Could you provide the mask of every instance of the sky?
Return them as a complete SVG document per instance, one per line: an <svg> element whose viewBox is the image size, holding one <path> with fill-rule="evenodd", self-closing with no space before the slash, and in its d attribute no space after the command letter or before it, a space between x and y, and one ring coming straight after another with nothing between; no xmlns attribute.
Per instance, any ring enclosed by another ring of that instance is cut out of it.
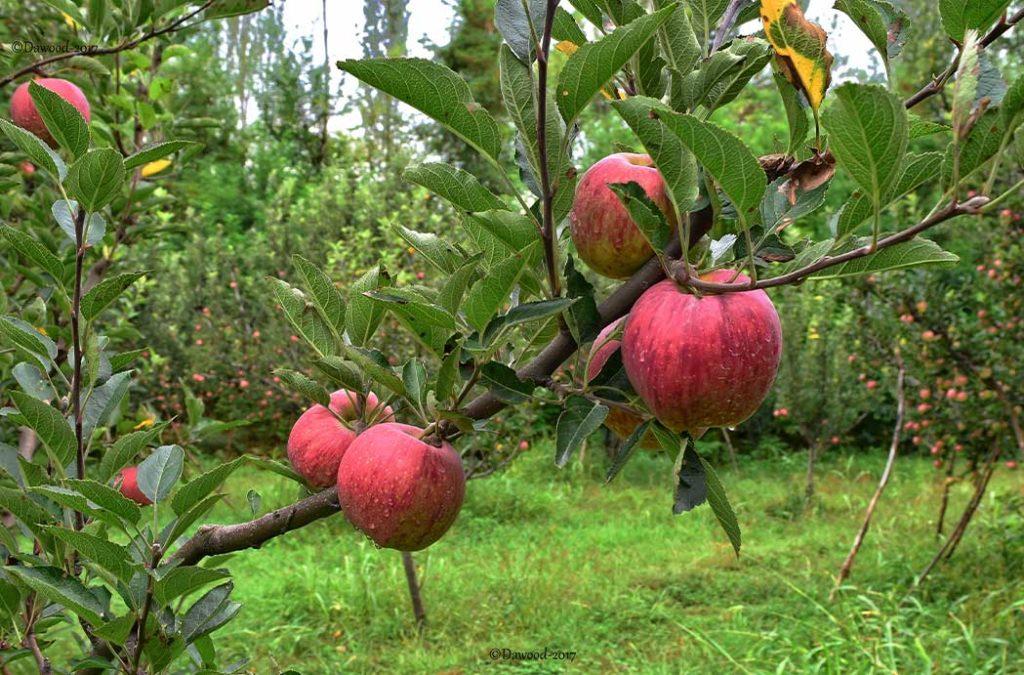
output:
<svg viewBox="0 0 1024 675"><path fill-rule="evenodd" d="M833 54L848 56L851 67L869 69L879 60L871 44L846 16L832 9L832 0L811 0L807 14L809 19L820 24L829 32L828 47ZM362 54L363 0L327 0L327 17L329 36L329 53L331 64L340 59L359 58ZM410 0L409 51L410 56L430 57L430 53L421 43L446 44L453 16L452 0ZM314 35L313 58L316 63L323 59L321 2L314 0L277 0L283 3L286 26L295 46L303 36ZM342 97L353 95L358 84L350 77L344 78L338 69L332 69L333 82ZM354 112L332 118L330 125L333 130L350 130L358 124L358 115ZM741 33L753 33L760 29L757 21L740 28Z"/></svg>

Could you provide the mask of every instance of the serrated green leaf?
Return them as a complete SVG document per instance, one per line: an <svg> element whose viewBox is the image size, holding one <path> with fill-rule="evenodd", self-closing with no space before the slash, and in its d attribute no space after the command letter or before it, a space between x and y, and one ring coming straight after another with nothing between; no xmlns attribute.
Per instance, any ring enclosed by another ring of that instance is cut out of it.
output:
<svg viewBox="0 0 1024 675"><path fill-rule="evenodd" d="M563 119L570 123L590 101L644 44L648 42L677 8L674 4L650 14L643 16L617 29L598 40L582 45L568 60L562 70L556 89L556 100Z"/></svg>
<svg viewBox="0 0 1024 675"><path fill-rule="evenodd" d="M207 592L188 609L181 620L180 633L187 643L201 636L212 632L233 618L241 608L240 604L229 600L229 596L233 589L233 584L228 582Z"/></svg>
<svg viewBox="0 0 1024 675"><path fill-rule="evenodd" d="M64 267L60 259L42 244L29 235L4 225L0 227L0 234L10 243L12 247L52 277L61 286L64 275Z"/></svg>
<svg viewBox="0 0 1024 675"><path fill-rule="evenodd" d="M305 287L311 297L316 308L325 322L332 330L336 339L340 339L345 329L345 304L341 294L327 275L317 267L304 258L296 254L292 256L293 264L303 277Z"/></svg>
<svg viewBox="0 0 1024 675"><path fill-rule="evenodd" d="M75 230L75 217L78 207L78 202L74 200L65 200L61 199L54 202L51 207L51 212L61 229L65 234L70 242L77 245L77 236ZM88 213L83 223L85 243L91 246L95 246L101 242L106 232L106 220L101 213Z"/></svg>
<svg viewBox="0 0 1024 675"><path fill-rule="evenodd" d="M689 18L685 4L677 3L676 8L658 31L658 40L668 68L672 71L673 76L684 76L692 71L702 53L701 46ZM659 10L670 4L668 0L656 0L655 8Z"/></svg>
<svg viewBox="0 0 1024 675"><path fill-rule="evenodd" d="M39 138L33 134L18 127L5 119L0 118L0 128L11 141L23 152L27 155L32 162L48 172L60 182L64 181L67 176L67 167L63 160Z"/></svg>
<svg viewBox="0 0 1024 675"><path fill-rule="evenodd" d="M538 301L516 305L507 313L497 317L489 323L483 334L482 340L485 345L490 344L495 337L505 329L557 315L570 308L579 298L557 298L555 299Z"/></svg>
<svg viewBox="0 0 1024 675"><path fill-rule="evenodd" d="M160 603L167 604L180 597L185 596L201 588L229 577L229 573L223 570L194 566L179 566L168 571L154 584L154 595Z"/></svg>
<svg viewBox="0 0 1024 675"><path fill-rule="evenodd" d="M13 391L9 394L29 427L35 431L37 435L58 462L61 469L69 465L75 456L76 448L76 441L74 432L62 414L50 405L21 392Z"/></svg>
<svg viewBox="0 0 1024 675"><path fill-rule="evenodd" d="M937 152L918 154L908 154L900 176L889 193L885 197L881 206L885 206L902 197L918 187L938 177L942 164L942 154ZM873 213L872 201L862 192L857 192L843 207L838 216L834 234L838 239L853 232L862 223L871 217Z"/></svg>
<svg viewBox="0 0 1024 675"><path fill-rule="evenodd" d="M378 352L374 350L365 350L346 345L345 352L347 357L358 365L367 376L384 386L397 395L406 398L408 393L401 378L396 375L394 371L387 363L386 359Z"/></svg>
<svg viewBox="0 0 1024 675"><path fill-rule="evenodd" d="M880 86L845 83L834 90L834 101L824 114L823 124L829 135L830 146L840 166L851 175L873 204L880 204L899 176L908 141L908 127L907 114L902 101L893 94Z"/></svg>
<svg viewBox="0 0 1024 675"><path fill-rule="evenodd" d="M757 159L750 150L738 137L716 125L702 121L692 115L659 113L659 119L690 149L707 172L713 176L735 207L750 225L750 218L755 218L766 187L767 178Z"/></svg>
<svg viewBox="0 0 1024 675"><path fill-rule="evenodd" d="M495 16L494 23L509 49L522 63L531 63L534 59L539 37L543 32L547 15L547 0L497 0L495 7Z"/></svg>
<svg viewBox="0 0 1024 675"><path fill-rule="evenodd" d="M83 619L93 624L100 624L103 620L104 608L97 597L77 579L65 575L64 571L53 567L30 567L11 565L4 568L7 573L13 575L42 597L73 612Z"/></svg>
<svg viewBox="0 0 1024 675"><path fill-rule="evenodd" d="M454 331L456 327L455 318L448 311L437 305L424 301L414 293L405 289L395 288L389 288L384 290L368 291L364 295L383 305L388 309L406 318L413 326L434 327L447 331Z"/></svg>
<svg viewBox="0 0 1024 675"><path fill-rule="evenodd" d="M981 33L991 27L1010 4L1010 0L939 0L938 7L944 29L949 37L958 42L963 42L967 30L974 29Z"/></svg>
<svg viewBox="0 0 1024 675"><path fill-rule="evenodd" d="M117 274L112 277L107 277L87 292L81 299L81 309L83 318L87 321L92 321L125 290L146 273L143 272Z"/></svg>
<svg viewBox="0 0 1024 675"><path fill-rule="evenodd" d="M127 584L140 566L134 563L127 549L119 545L94 535L57 526L51 526L46 529L51 535L67 544L81 555L86 561L91 562L108 571Z"/></svg>
<svg viewBox="0 0 1024 675"><path fill-rule="evenodd" d="M219 465L184 484L176 493L172 499L171 506L175 513L180 515L204 499L215 490L219 488L242 462L243 458L236 458L235 460Z"/></svg>
<svg viewBox="0 0 1024 675"><path fill-rule="evenodd" d="M655 252L662 253L673 236L673 229L659 208L648 196L643 187L633 181L626 183L608 183L607 187L612 190L629 214L633 222Z"/></svg>
<svg viewBox="0 0 1024 675"><path fill-rule="evenodd" d="M478 254L454 271L445 282L438 295L438 304L452 314L457 313L466 290L476 275L480 255Z"/></svg>
<svg viewBox="0 0 1024 675"><path fill-rule="evenodd" d="M739 556L742 543L741 538L741 533L738 521L721 482L713 468L704 458L697 455L705 474L705 480L707 491L707 500L716 518L728 537L737 557Z"/></svg>
<svg viewBox="0 0 1024 675"><path fill-rule="evenodd" d="M130 462L146 447L157 440L165 425L160 424L145 430L137 431L119 437L114 443L103 455L100 462L98 479L102 482L108 481L122 468Z"/></svg>
<svg viewBox="0 0 1024 675"><path fill-rule="evenodd" d="M647 420L637 426L633 431L621 444L617 450L605 478L606 483L610 483L618 474L632 456L641 439L647 434L653 423L653 420Z"/></svg>
<svg viewBox="0 0 1024 675"><path fill-rule="evenodd" d="M338 342L329 326L315 306L307 300L306 294L280 279L268 277L275 297L282 308L286 318L295 331L322 357L336 355ZM346 313L346 322L352 309L351 304Z"/></svg>
<svg viewBox="0 0 1024 675"><path fill-rule="evenodd" d="M47 129L59 145L70 150L75 157L79 157L88 149L90 137L88 124L80 112L61 96L33 80L29 85L29 93L39 115L42 119Z"/></svg>
<svg viewBox="0 0 1024 675"><path fill-rule="evenodd" d="M450 274L462 264L464 256L457 248L435 234L415 231L401 225L395 224L394 229L406 242L418 252L430 263L443 272Z"/></svg>
<svg viewBox="0 0 1024 675"><path fill-rule="evenodd" d="M299 372L288 369L274 369L274 374L279 377L288 388L298 393L307 401L327 407L330 403L330 395L326 388L314 380Z"/></svg>
<svg viewBox="0 0 1024 675"><path fill-rule="evenodd" d="M440 123L485 156L498 160L501 150L501 137L498 125L488 112L474 101L468 85L459 75L443 65L418 58L345 60L337 62L338 69L351 74L366 84L382 91L404 102Z"/></svg>
<svg viewBox="0 0 1024 675"><path fill-rule="evenodd" d="M462 351L462 347L460 343L450 352L443 357L441 365L438 371L434 391L437 400L442 406L455 397L457 384L459 380L459 368Z"/></svg>
<svg viewBox="0 0 1024 675"><path fill-rule="evenodd" d="M56 344L47 336L42 334L30 325L23 321L14 317L6 316L0 316L0 339L21 349L36 358L44 370L49 371L57 354Z"/></svg>
<svg viewBox="0 0 1024 675"><path fill-rule="evenodd" d="M519 279L527 262L538 253L540 244L536 242L518 253L512 255L492 268L486 276L474 283L469 290L463 306L467 321L478 331L482 332L495 314L506 303L513 288Z"/></svg>
<svg viewBox="0 0 1024 675"><path fill-rule="evenodd" d="M556 425L556 444L555 465L561 468L565 466L573 454L589 436L601 426L608 414L608 408L601 404L576 395L568 397Z"/></svg>
<svg viewBox="0 0 1024 675"><path fill-rule="evenodd" d="M886 0L836 0L833 8L848 15L874 46L886 65L887 71L889 60L899 54L906 40L904 34L909 22L906 13Z"/></svg>
<svg viewBox="0 0 1024 675"><path fill-rule="evenodd" d="M480 183L478 179L467 171L447 164L435 162L428 162L407 167L401 174L404 179L424 187L447 201L457 208L465 212L474 212L508 208L498 197Z"/></svg>
<svg viewBox="0 0 1024 675"><path fill-rule="evenodd" d="M108 148L101 148L88 151L68 168L66 187L69 194L79 202L86 211L93 212L100 210L120 194L125 178L124 162L121 155L115 150Z"/></svg>
<svg viewBox="0 0 1024 675"><path fill-rule="evenodd" d="M825 269L810 278L818 280L842 278L928 265L953 265L959 261L959 257L952 253L945 251L933 241L917 237L913 240L881 249L873 254L852 260L842 264ZM870 241L862 241L857 244L862 247L868 245Z"/></svg>
<svg viewBox="0 0 1024 675"><path fill-rule="evenodd" d="M124 163L124 168L129 171L146 164L163 158L185 148L200 145L194 141L176 140L161 142L152 144L125 158Z"/></svg>
<svg viewBox="0 0 1024 675"><path fill-rule="evenodd" d="M509 366L493 361L485 364L480 368L480 381L486 385L495 396L506 403L513 404L521 403L529 399L536 386L532 383L521 380Z"/></svg>
<svg viewBox="0 0 1024 675"><path fill-rule="evenodd" d="M270 5L270 0L216 0L204 11L204 19L209 20L239 16L260 11Z"/></svg>
<svg viewBox="0 0 1024 675"><path fill-rule="evenodd" d="M426 386L427 375L424 366L418 360L410 360L404 366L402 372L402 381L406 391L408 399L418 408L422 410L425 400L427 391Z"/></svg>
<svg viewBox="0 0 1024 675"><path fill-rule="evenodd" d="M348 307L346 313L346 330L349 338L355 346L364 346L376 331L385 313L385 309L381 304L364 295L368 291L391 285L389 280L380 267L374 267L365 273L362 277L352 284L349 290Z"/></svg>
<svg viewBox="0 0 1024 675"><path fill-rule="evenodd" d="M169 445L159 447L139 465L137 476L138 486L141 492L154 503L162 501L170 494L182 473L184 458L184 451L178 445Z"/></svg>
<svg viewBox="0 0 1024 675"><path fill-rule="evenodd" d="M131 372L122 372L113 375L102 385L91 390L85 405L83 413L83 437L89 439L96 428L109 424L125 396L131 383Z"/></svg>
<svg viewBox="0 0 1024 675"><path fill-rule="evenodd" d="M789 133L789 140L786 153L791 156L795 156L807 137L810 127L807 115L807 108L799 92L778 70L773 69L773 78L779 91L787 117Z"/></svg>
<svg viewBox="0 0 1024 675"><path fill-rule="evenodd" d="M789 191L785 186L789 180L789 176L783 176L771 183L767 188L760 207L762 222L766 230L786 227L822 206L825 200L831 180L826 182L810 190L798 189L795 194L796 200L791 203Z"/></svg>
<svg viewBox="0 0 1024 675"><path fill-rule="evenodd" d="M79 493L99 507L115 515L122 520L131 524L136 524L141 516L141 510L137 504L125 497L115 488L90 480L68 479L66 485Z"/></svg>

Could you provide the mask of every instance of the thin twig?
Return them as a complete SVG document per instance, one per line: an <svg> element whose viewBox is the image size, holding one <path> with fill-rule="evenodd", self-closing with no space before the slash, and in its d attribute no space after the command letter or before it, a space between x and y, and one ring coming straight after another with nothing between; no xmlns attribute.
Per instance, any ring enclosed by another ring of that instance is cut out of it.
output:
<svg viewBox="0 0 1024 675"><path fill-rule="evenodd" d="M548 280L552 297L556 298L561 295L560 278L557 265L556 238L553 210L553 198L547 148L547 135L546 131L548 59L552 35L554 17L560 0L548 0L542 37L537 50L537 70L538 76L537 99L537 143L541 189L542 225L541 232L543 241Z"/></svg>

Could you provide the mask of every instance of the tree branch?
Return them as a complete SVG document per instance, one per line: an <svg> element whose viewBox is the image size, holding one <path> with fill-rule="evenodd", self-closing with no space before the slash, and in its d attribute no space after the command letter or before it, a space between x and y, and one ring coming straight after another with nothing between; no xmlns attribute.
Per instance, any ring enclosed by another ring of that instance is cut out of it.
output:
<svg viewBox="0 0 1024 675"><path fill-rule="evenodd" d="M905 100L904 104L907 109L912 108L923 101L941 92L948 81L958 70L962 52L958 51L957 55L949 66L938 76L909 98ZM1007 32L1015 25L1024 19L1024 9L1021 9L1011 16L1002 20L981 39L980 44L983 49Z"/></svg>
<svg viewBox="0 0 1024 675"><path fill-rule="evenodd" d="M152 30L132 40L120 43L112 47L96 49L87 47L46 57L21 68L13 73L0 79L0 87L4 87L20 77L32 72L38 72L42 67L78 56L97 56L114 54L131 49L146 41L187 27L182 25L187 21L211 6L215 0L207 0L201 6L189 13L173 21L163 28Z"/></svg>
<svg viewBox="0 0 1024 675"><path fill-rule="evenodd" d="M716 31L711 47L710 54L718 51L724 42L726 36L732 28L738 17L742 5L745 4L745 0L731 0Z"/></svg>
<svg viewBox="0 0 1024 675"><path fill-rule="evenodd" d="M951 219L961 215L977 214L982 207L989 202L986 196L979 196L959 204L951 203L918 223L901 231L880 239L874 247L870 245L862 246L834 256L826 256L817 261L785 274L748 283L728 283L710 282L694 278L682 278L678 272L675 276L676 282L703 292L714 293L740 292L793 284L803 281L816 272L873 254L885 248L909 241L922 232Z"/></svg>

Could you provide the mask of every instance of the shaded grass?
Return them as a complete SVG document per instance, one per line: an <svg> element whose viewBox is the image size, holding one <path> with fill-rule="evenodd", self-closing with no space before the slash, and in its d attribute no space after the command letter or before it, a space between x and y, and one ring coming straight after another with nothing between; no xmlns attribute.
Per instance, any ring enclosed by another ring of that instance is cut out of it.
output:
<svg viewBox="0 0 1024 675"><path fill-rule="evenodd" d="M933 531L940 483L925 460L901 458L849 584L834 604L826 601L833 577L846 552L884 459L870 455L823 464L816 503L804 510L801 458L742 462L738 472L721 471L745 533L743 555L738 561L706 506L677 518L671 515L671 458L649 455L636 458L611 487L601 485L602 461L595 456L562 472L552 468L550 447L538 447L516 462L506 473L471 483L460 520L442 541L418 555L429 625L421 637L415 630L398 552L376 549L337 516L237 556L228 563L236 576L235 598L245 604L240 617L217 634L222 662L247 656L255 673L294 668L304 673L476 671L494 664L514 672L602 671L635 672L1018 672L1024 670L1024 546L1007 545L1018 535L1005 498L1023 491L1020 475L1001 471L953 562L940 568L922 589L907 594L914 577L938 546ZM294 500L295 486L260 473L241 472L228 483L233 497L213 515L222 522L249 518L245 490L258 485L266 509ZM491 661L492 649L575 651L575 660ZM955 491L955 508L967 501L967 487Z"/></svg>

